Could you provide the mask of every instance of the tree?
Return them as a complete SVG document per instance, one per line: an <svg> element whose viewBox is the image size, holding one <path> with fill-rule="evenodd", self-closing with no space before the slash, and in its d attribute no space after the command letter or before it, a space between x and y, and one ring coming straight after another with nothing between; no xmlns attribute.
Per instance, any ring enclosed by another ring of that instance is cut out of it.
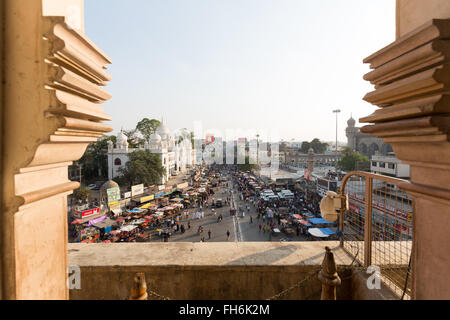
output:
<svg viewBox="0 0 450 320"><path fill-rule="evenodd" d="M138 148L144 144L145 140L138 136L137 133L138 133L137 129L133 129L131 130L124 130L123 132L127 137L128 144L130 148Z"/></svg>
<svg viewBox="0 0 450 320"><path fill-rule="evenodd" d="M356 163L359 162L364 162L369 161L367 157L359 153L360 152L353 151L353 149L349 147L345 147L342 153L342 157L341 159L338 163L339 168L342 170L347 172L354 171L356 167Z"/></svg>
<svg viewBox="0 0 450 320"><path fill-rule="evenodd" d="M148 185L156 184L160 182L165 173L165 169L161 163L161 156L158 154L154 154L147 150L137 150L129 154L128 153L129 160L124 167L119 168L120 180L127 183L130 187L133 185L142 183Z"/></svg>
<svg viewBox="0 0 450 320"><path fill-rule="evenodd" d="M312 142L303 141L302 144L300 151L303 153L308 153L309 149L312 148L313 148L315 154L323 154L326 150L328 146L328 144L320 141L320 140L316 138L311 141Z"/></svg>
<svg viewBox="0 0 450 320"><path fill-rule="evenodd" d="M245 163L243 164L238 164L239 169L242 171L249 171L253 170L257 168L257 164L251 164L249 159L250 159L248 155L246 155L245 158Z"/></svg>
<svg viewBox="0 0 450 320"><path fill-rule="evenodd" d="M81 200L82 202L86 202L88 199L91 193L91 190L85 186L80 186L80 188L76 189L73 194L75 199L77 200Z"/></svg>
<svg viewBox="0 0 450 320"><path fill-rule="evenodd" d="M108 141L116 142L116 137L112 135L113 136L103 136L97 141L89 144L85 153L82 158L77 162L82 165L83 175L86 183L95 179L101 180L102 178L106 178L108 175L107 150L108 150Z"/></svg>
<svg viewBox="0 0 450 320"><path fill-rule="evenodd" d="M141 133L145 140L145 141L149 141L150 137L151 134L155 133L156 129L161 125L160 121L153 119L143 118L136 126L136 130L137 130Z"/></svg>

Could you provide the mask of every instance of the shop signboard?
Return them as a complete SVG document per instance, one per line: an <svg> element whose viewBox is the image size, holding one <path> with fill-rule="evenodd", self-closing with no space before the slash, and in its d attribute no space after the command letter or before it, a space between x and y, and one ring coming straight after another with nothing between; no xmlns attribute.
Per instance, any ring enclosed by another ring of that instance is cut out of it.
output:
<svg viewBox="0 0 450 320"><path fill-rule="evenodd" d="M164 192L160 192L162 193L155 194L154 198L156 199L157 198L164 196Z"/></svg>
<svg viewBox="0 0 450 320"><path fill-rule="evenodd" d="M148 195L150 196L141 197L140 200L141 203L147 202L153 200L155 197L155 195Z"/></svg>
<svg viewBox="0 0 450 320"><path fill-rule="evenodd" d="M118 202L120 201L112 201L114 202L109 202L108 205L111 209L112 208L120 203Z"/></svg>
<svg viewBox="0 0 450 320"><path fill-rule="evenodd" d="M81 218L83 218L87 217L92 216L99 213L100 208L96 208L92 209L83 211L81 211ZM75 212L78 213L78 217L80 217L80 212Z"/></svg>
<svg viewBox="0 0 450 320"><path fill-rule="evenodd" d="M188 187L188 183L186 182L180 184L178 184L177 187L178 190L182 190Z"/></svg>
<svg viewBox="0 0 450 320"><path fill-rule="evenodd" d="M159 192L160 191L165 189L165 185L159 185L158 188Z"/></svg>
<svg viewBox="0 0 450 320"><path fill-rule="evenodd" d="M107 193L108 203L120 200L120 191L119 187L115 187L107 189Z"/></svg>
<svg viewBox="0 0 450 320"><path fill-rule="evenodd" d="M144 192L144 186L143 184L139 184L139 185L132 186L131 191L132 198L133 197L137 195L143 194Z"/></svg>
<svg viewBox="0 0 450 320"><path fill-rule="evenodd" d="M131 197L132 196L132 192L125 192L124 195L125 200L126 199Z"/></svg>

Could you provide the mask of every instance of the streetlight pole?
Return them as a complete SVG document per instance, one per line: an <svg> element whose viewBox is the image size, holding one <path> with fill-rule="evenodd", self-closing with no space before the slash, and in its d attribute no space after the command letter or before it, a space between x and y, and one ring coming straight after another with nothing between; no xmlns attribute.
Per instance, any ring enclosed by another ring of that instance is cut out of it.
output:
<svg viewBox="0 0 450 320"><path fill-rule="evenodd" d="M336 179L337 181L338 179L338 149L337 151L338 147L338 113L342 112L341 111L340 109L335 109L337 110L333 110L333 114L334 112L336 115L336 141L335 150L336 156L335 161Z"/></svg>
<svg viewBox="0 0 450 320"><path fill-rule="evenodd" d="M257 164L259 168L259 134L256 135L257 139Z"/></svg>

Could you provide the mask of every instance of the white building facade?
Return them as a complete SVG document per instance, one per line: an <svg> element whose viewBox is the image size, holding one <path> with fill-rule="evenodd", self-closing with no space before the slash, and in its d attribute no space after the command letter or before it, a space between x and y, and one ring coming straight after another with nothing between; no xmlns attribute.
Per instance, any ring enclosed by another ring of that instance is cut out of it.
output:
<svg viewBox="0 0 450 320"><path fill-rule="evenodd" d="M410 178L410 166L404 163L393 155L389 155L385 156L381 155L373 155L370 164L370 169L372 173L374 173L391 176L399 178Z"/></svg>
<svg viewBox="0 0 450 320"><path fill-rule="evenodd" d="M189 134L172 135L167 127L162 123L150 137L149 141L145 143L143 148L129 148L126 135L121 131L117 136L115 147L111 141L108 142L108 177L111 181L115 177L120 176L119 168L124 167L129 160L128 154L138 150L150 150L151 153L160 155L161 160L161 164L165 169L165 175L160 183L163 184L171 177L187 171L195 165L195 150L193 150Z"/></svg>

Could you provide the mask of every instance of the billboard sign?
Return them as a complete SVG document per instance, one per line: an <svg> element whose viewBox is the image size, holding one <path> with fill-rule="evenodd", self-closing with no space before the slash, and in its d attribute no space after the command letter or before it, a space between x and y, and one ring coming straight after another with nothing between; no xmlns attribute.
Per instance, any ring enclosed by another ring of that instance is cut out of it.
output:
<svg viewBox="0 0 450 320"><path fill-rule="evenodd" d="M178 184L177 187L178 190L182 190L188 187L188 183L186 182L180 184Z"/></svg>
<svg viewBox="0 0 450 320"><path fill-rule="evenodd" d="M95 215L99 213L100 208L93 208L95 209L86 210L81 212L81 217L83 218Z"/></svg>
<svg viewBox="0 0 450 320"><path fill-rule="evenodd" d="M141 197L140 200L141 203L147 202L152 200L156 197L153 195L148 195L150 196Z"/></svg>
<svg viewBox="0 0 450 320"><path fill-rule="evenodd" d="M120 200L120 188L118 187L115 187L107 189L107 193L108 203Z"/></svg>
<svg viewBox="0 0 450 320"><path fill-rule="evenodd" d="M143 184L139 184L139 185L132 186L131 191L132 198L133 197L137 195L143 194L144 192L144 186Z"/></svg>
<svg viewBox="0 0 450 320"><path fill-rule="evenodd" d="M126 198L130 198L132 194L132 192L125 192L124 195L125 200Z"/></svg>
<svg viewBox="0 0 450 320"><path fill-rule="evenodd" d="M214 136L214 135L209 134L207 135L206 136L205 143L208 144L209 144L213 143L215 139Z"/></svg>

